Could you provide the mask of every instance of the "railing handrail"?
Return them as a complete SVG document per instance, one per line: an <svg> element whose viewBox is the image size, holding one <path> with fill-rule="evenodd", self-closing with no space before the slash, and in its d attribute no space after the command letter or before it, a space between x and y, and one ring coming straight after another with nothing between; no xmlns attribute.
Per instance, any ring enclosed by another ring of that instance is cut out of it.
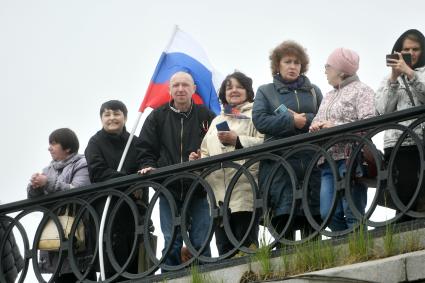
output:
<svg viewBox="0 0 425 283"><path fill-rule="evenodd" d="M205 167L220 162L243 159L265 151L271 151L287 147L293 146L301 142L306 143L317 141L340 134L359 131L375 126L407 120L413 119L425 113L425 106L418 106L412 108L370 118L322 130L315 133L307 133L268 142L255 146L189 162L162 167L145 175L141 175L135 174L117 178L102 182L92 184L87 186L34 198L22 200L0 205L0 214L11 213L21 210L24 206L43 205L68 197L75 197L84 194L89 194L94 193L103 189L108 189L120 187L124 187L129 184L149 179L155 179L160 177L185 171Z"/></svg>

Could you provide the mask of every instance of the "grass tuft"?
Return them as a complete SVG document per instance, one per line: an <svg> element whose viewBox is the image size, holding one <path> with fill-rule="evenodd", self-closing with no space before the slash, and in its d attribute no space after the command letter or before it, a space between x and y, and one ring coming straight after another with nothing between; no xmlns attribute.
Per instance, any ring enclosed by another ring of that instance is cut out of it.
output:
<svg viewBox="0 0 425 283"><path fill-rule="evenodd" d="M399 242L399 237L395 234L395 230L394 225L388 224L386 227L385 234L383 240L384 257L388 257L396 254L399 252L398 249L400 241Z"/></svg>
<svg viewBox="0 0 425 283"><path fill-rule="evenodd" d="M421 246L419 234L415 233L411 232L413 233L407 233L404 237L404 244L402 247L402 251L403 253L407 253L420 250L422 249L422 246Z"/></svg>
<svg viewBox="0 0 425 283"><path fill-rule="evenodd" d="M360 224L358 228L354 229L354 230L349 236L348 246L349 252L349 262L358 262L365 261L371 258L373 254L373 241L369 232L365 228L365 224Z"/></svg>
<svg viewBox="0 0 425 283"><path fill-rule="evenodd" d="M212 283L214 282L211 277L210 275L204 274L199 271L199 269L198 265L194 264L195 265L192 265L190 270L191 272L191 283Z"/></svg>

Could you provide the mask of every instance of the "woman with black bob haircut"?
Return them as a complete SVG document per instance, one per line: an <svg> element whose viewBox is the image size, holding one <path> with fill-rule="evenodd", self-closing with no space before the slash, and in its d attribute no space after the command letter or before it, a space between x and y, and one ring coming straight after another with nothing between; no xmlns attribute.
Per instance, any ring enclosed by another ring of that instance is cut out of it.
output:
<svg viewBox="0 0 425 283"><path fill-rule="evenodd" d="M126 105L122 102L118 100L110 100L103 103L100 108L100 112L99 114L101 118L102 116L102 114L108 109L122 112L124 117L127 118L127 115L128 111Z"/></svg>
<svg viewBox="0 0 425 283"><path fill-rule="evenodd" d="M312 84L305 74L308 70L309 58L304 47L294 41L287 40L275 47L269 57L273 82L259 87L256 94L253 110L253 121L256 128L265 135L266 141L281 139L290 137L308 132L311 122L316 114L322 99L321 91L316 85ZM277 164L271 160L265 160L260 163L259 181L260 187L264 190L268 180L271 177L268 198L270 213L269 218L276 232L281 234L286 226L284 237L293 240L295 230L301 230L303 236L313 230L305 217L298 200L293 204L293 191L300 190L299 186L293 187L290 174L280 165L275 174L270 177L270 173ZM307 182L309 186L308 199L311 215L321 223L319 209L320 179L320 171L315 167L309 179L305 181L306 168L310 165L313 152L304 151L290 155L286 159L294 170L299 184ZM279 156L287 152L273 152ZM295 215L290 215L293 210Z"/></svg>
<svg viewBox="0 0 425 283"><path fill-rule="evenodd" d="M49 136L49 145L48 149L51 155L52 160L48 166L42 170L42 173L34 173L31 178L27 188L27 194L29 198L46 195L79 187L85 186L90 184L89 176L86 159L83 154L78 154L79 144L77 136L71 129L65 128L61 128L52 132ZM91 240L89 226L85 224L85 241L86 249L82 251L72 251L76 256L78 269L83 273L89 268L90 248L95 245ZM59 252L53 251L40 251L40 257L39 264L41 273L53 273L59 260ZM75 282L79 280L72 271L68 258L65 258L58 274L54 281L62 283L67 282ZM85 278L92 280L96 278L95 270L90 270ZM65 208L61 208L55 213L62 214ZM77 246L74 250L78 250Z"/></svg>
<svg viewBox="0 0 425 283"><path fill-rule="evenodd" d="M212 156L260 144L263 142L263 136L255 128L252 122L252 112L254 93L252 86L252 79L240 72L234 72L226 77L221 86L219 93L219 97L223 105L223 109L220 115L213 120L209 129L202 142L200 152L192 152L189 157L190 160ZM255 249L258 245L258 231L256 219L252 220L254 207L253 204L253 195L250 183L244 173L238 180L232 191L229 206L225 208L225 211L230 211L229 220L230 227L235 238L240 242L247 233L247 237L241 246L248 248ZM225 168L212 172L206 179L213 189L216 199L217 206L223 206L224 198L230 182L236 172L234 168ZM216 244L218 249L219 255L227 254L228 256L236 254L235 245L230 241L222 222L215 228ZM257 181L258 169L258 165L256 164L249 168L250 173ZM241 160L236 163L244 164L246 160ZM253 223L250 230L248 230L251 220Z"/></svg>
<svg viewBox="0 0 425 283"><path fill-rule="evenodd" d="M54 143L59 144L61 145L63 149L68 150L70 154L75 153L77 153L79 148L79 143L78 139L76 135L72 130L66 128L62 128L54 131L49 135L49 144L53 144Z"/></svg>
<svg viewBox="0 0 425 283"><path fill-rule="evenodd" d="M126 130L127 113L128 113L126 105L122 102L118 100L110 100L103 103L100 108L99 114L102 127L96 134L91 137L85 150L85 155L87 160L90 179L92 183L101 182L137 173L140 162L136 145L137 135L130 143L127 154L120 170L121 171L117 171L120 161L127 143L130 138L130 133ZM119 208L112 223L111 236L114 255L119 265L123 266L131 253L133 244L136 239L134 236L135 226L133 220L134 216L129 206L125 202L119 206ZM143 212L143 214L148 204L148 192L129 195ZM105 256L105 274L106 278L112 277L117 273L109 260L108 256ZM138 270L138 257L133 257L127 266L126 271L135 274ZM93 204L101 217L105 203L105 199L100 198ZM110 212L118 199L114 196L111 201ZM125 277L120 276L115 281L125 280Z"/></svg>

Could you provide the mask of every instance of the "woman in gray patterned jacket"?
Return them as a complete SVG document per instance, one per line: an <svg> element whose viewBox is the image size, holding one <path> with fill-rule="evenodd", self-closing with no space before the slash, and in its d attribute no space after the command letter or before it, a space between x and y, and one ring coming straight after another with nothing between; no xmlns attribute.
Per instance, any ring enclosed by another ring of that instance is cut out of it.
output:
<svg viewBox="0 0 425 283"><path fill-rule="evenodd" d="M48 149L52 157L51 163L40 173L33 174L27 189L28 198L46 195L57 192L64 191L74 188L89 185L90 183L86 160L84 155L78 154L79 144L76 134L71 130L67 128L61 128L52 132L49 137L49 145ZM39 264L42 273L53 273L59 259L59 252L53 252L41 251ZM65 258L58 276L54 282L75 282L79 280L73 273L67 260ZM87 264L89 255L79 253L77 256L77 262L81 272L84 272ZM85 278L96 280L94 271ZM86 240L88 240L87 232L86 228Z"/></svg>
<svg viewBox="0 0 425 283"><path fill-rule="evenodd" d="M325 96L325 97L310 127L310 131L315 132L321 129L331 127L365 119L374 116L375 112L373 101L374 93L370 87L360 81L356 73L359 67L359 57L357 53L349 49L343 48L338 48L331 53L325 66L328 83L335 88ZM321 169L320 212L323 219L325 220L331 210L333 197L336 192L334 181L333 171L328 163L319 161L319 165ZM336 207L334 212L328 225L332 231L338 231L345 230L354 226L358 221L348 204L347 200L345 196L336 200ZM353 180L352 189L352 199L357 209L360 213L364 214L367 201L367 185L357 180ZM331 153L341 177L346 173L347 144L337 144L330 149Z"/></svg>
<svg viewBox="0 0 425 283"><path fill-rule="evenodd" d="M375 106L378 113L383 114L389 113L425 104L425 37L419 30L411 29L403 33L397 40L391 52L399 55L399 59L391 59L387 60L387 64L391 69L391 74L384 79L376 93L375 100ZM393 181L397 190L397 194L403 204L407 205L411 200L418 184L420 166L419 151L412 138L409 136L403 140L402 145L397 151L392 169L393 177ZM385 160L388 161L394 148L402 133L400 130L389 130L385 132L384 140ZM412 204L411 209L417 211L425 211L425 195L422 191ZM403 59L402 53L411 53L411 65ZM421 139L423 134L421 127L416 127L415 132ZM413 121L406 121L399 124L407 126ZM410 217L403 217L400 221L409 220Z"/></svg>

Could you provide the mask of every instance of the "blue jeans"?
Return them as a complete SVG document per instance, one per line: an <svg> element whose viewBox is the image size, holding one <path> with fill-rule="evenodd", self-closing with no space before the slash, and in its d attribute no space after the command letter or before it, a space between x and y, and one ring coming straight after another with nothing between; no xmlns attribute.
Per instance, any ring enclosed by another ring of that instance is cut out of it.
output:
<svg viewBox="0 0 425 283"><path fill-rule="evenodd" d="M335 191L334 177L331 169L328 163L326 163L321 166L322 171L321 176L320 205L320 211L322 219L325 219L328 215L332 206L332 201ZM332 231L340 231L351 227L359 221L357 219L353 214L344 195L341 197L336 199L336 207L333 215L328 225ZM361 214L365 214L365 209L367 202L367 187L364 183L356 182L351 185L352 196L351 196L356 208ZM346 172L346 167L345 160L338 160L336 163L340 176L343 177Z"/></svg>
<svg viewBox="0 0 425 283"><path fill-rule="evenodd" d="M200 249L202 245L208 237L208 230L211 219L209 213L209 204L206 197L199 198L195 197L192 197L191 204L188 208L188 214L190 225L187 225L188 229L190 242L196 250ZM173 230L173 220L170 206L166 198L161 195L160 198L160 223L162 232L164 236L164 248L161 255L165 256L165 251L170 244ZM171 248L166 256L164 263L171 266L180 265L181 263L181 250L183 242L180 228L178 226L175 240L172 244ZM202 255L210 257L211 255L209 243L202 253ZM177 207L178 213L179 215L183 205L183 201L175 200Z"/></svg>

